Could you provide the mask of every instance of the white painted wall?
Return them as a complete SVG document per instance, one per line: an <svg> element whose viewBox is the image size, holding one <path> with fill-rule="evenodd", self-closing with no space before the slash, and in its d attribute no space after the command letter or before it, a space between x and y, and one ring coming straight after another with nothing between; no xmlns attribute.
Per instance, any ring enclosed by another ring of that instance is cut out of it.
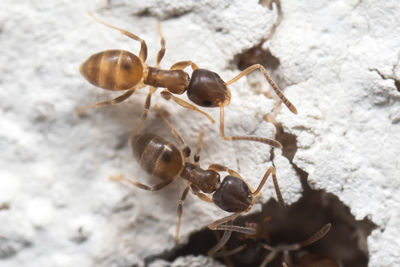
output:
<svg viewBox="0 0 400 267"><path fill-rule="evenodd" d="M128 29L146 40L149 48L148 64L153 64L160 45L155 22L161 20L168 51L161 65L166 68L178 60L192 60L202 67L217 71L226 81L239 72L229 63L233 56L257 43L269 30L277 14L259 5L257 1L111 1L112 9L102 9L106 1L18 1L2 0L0 12L0 149L0 204L10 206L0 210L0 266L130 266L135 263L142 265L144 257L159 253L174 246L173 240L176 224L176 205L184 186L183 181L177 181L161 192L151 193L109 181L108 176L121 173L149 184L157 182L144 173L134 161L126 142L131 129L138 123L147 90L142 90L124 104L90 111L80 119L75 113L75 108L117 95L93 87L79 75L78 66L91 54L107 49L125 49L138 52L138 44L122 35L97 23L86 14L90 10L109 23ZM281 60L280 69L288 86L284 93L297 107L300 115L294 116L284 107L278 118L287 131L297 135L299 147L294 162L309 173L311 181L318 187L338 195L359 219L369 215L379 227L369 238L370 266L400 266L400 199L399 194L400 180L399 138L400 126L400 94L395 86L394 79L400 80L399 54L400 8L396 0L380 1L283 1L284 18L272 40L268 44L273 54ZM218 125L212 125L200 115L167 102L157 95L153 101L169 111L171 121L191 146L196 146L199 130L206 130L205 145L202 154L202 167L212 163L221 163L239 171L255 187L265 171L271 164L269 146L244 142L230 143L219 138ZM248 82L244 79L232 86L232 103L226 110L226 134L252 134L273 137L274 127L262 119L271 110L275 102L250 89ZM192 232L225 215L222 211L189 195L184 207L181 243ZM300 184L288 161L277 150L274 161L285 200L290 203L299 198ZM151 114L147 129L159 132L173 140L165 126ZM273 186L267 182L261 202L273 195ZM218 109L209 112L218 119ZM137 16L147 10L148 16Z"/></svg>

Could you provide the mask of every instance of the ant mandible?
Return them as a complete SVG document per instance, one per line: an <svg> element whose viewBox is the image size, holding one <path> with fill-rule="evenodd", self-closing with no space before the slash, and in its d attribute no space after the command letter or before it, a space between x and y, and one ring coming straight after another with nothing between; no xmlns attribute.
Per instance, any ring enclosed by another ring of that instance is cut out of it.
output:
<svg viewBox="0 0 400 267"><path fill-rule="evenodd" d="M89 14L98 22L106 26L119 31L123 34L141 43L139 56L124 50L106 50L93 55L80 66L80 72L89 82L98 87L113 91L127 91L113 100L98 103L78 109L78 115L90 108L117 104L127 99L137 90L149 85L150 87L144 106L144 110L141 121L134 132L138 132L147 117L151 102L151 97L158 87L165 88L161 93L163 98L174 101L181 106L201 113L206 116L213 122L215 121L205 112L193 105L173 95L180 95L186 92L189 99L198 106L207 107L220 107L220 136L226 140L247 140L265 143L278 148L282 147L278 141L254 136L226 136L224 130L224 107L230 104L231 94L228 86L234 83L244 76L257 69L261 71L275 92L292 113L298 114L296 108L282 93L261 64L252 65L232 79L225 83L217 73L204 69L200 69L193 61L181 61L173 64L169 70L160 69L160 63L166 51L165 40L162 35L160 24L158 24L158 30L161 40L161 48L158 53L155 67L151 67L146 64L147 52L147 46L145 41L139 37L121 28L111 25L100 20L90 13ZM191 79L184 69L190 66L193 70Z"/></svg>
<svg viewBox="0 0 400 267"><path fill-rule="evenodd" d="M122 174L118 176L111 177L112 180L120 180L128 182L139 188L150 191L156 191L162 189L179 177L188 181L185 189L182 194L178 204L178 222L174 241L178 243L178 239L180 228L184 201L190 189L198 197L204 201L214 203L220 208L228 212L233 212L233 215L229 215L210 224L208 227L213 230L226 230L238 232L246 234L255 234L254 228L236 226L229 224L241 214L250 210L254 203L256 197L260 192L270 174L272 174L273 181L276 193L280 202L283 202L274 167L269 167L256 190L253 190L237 172L219 164L211 164L206 170L201 168L199 162L200 159L199 154L202 148L203 133L200 134L199 142L193 163L189 161L190 153L190 149L176 130L169 122L156 105L153 107L159 115L169 127L172 133L184 147L181 152L175 145L156 135L147 133L138 134L130 138L130 144L135 157L145 171L161 179L161 182L153 186L146 185L136 181L127 178ZM230 174L221 181L219 172L227 172ZM211 198L208 194L213 194Z"/></svg>

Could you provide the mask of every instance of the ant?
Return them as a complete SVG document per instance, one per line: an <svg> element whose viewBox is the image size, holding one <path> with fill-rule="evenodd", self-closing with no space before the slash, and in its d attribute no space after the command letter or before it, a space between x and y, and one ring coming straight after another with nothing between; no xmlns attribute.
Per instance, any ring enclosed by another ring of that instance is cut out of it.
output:
<svg viewBox="0 0 400 267"><path fill-rule="evenodd" d="M248 255L244 254L240 257L246 258L245 257L259 258L253 253L259 253L260 247L271 252L263 258L260 267L265 267L269 263L271 263L281 252L283 254L282 266L288 267L293 266L310 267L315 266L338 267L338 265L334 260L329 257L325 256L308 253L303 253L295 266L292 262L289 252L293 251L297 251L316 242L325 236L329 231L331 227L331 223L326 224L304 241L288 245L282 245L272 246L264 243L260 240L268 239L264 230L258 223L247 223L247 226L257 230L255 235L242 235L240 239L244 240L245 244L241 245L234 249L217 251L224 247L231 235L232 231L226 229L223 236L221 239L207 254L211 257L226 257L240 252L248 248L252 252ZM263 220L263 224L272 218L268 217ZM253 247L257 244L257 248ZM258 243L254 243L255 240Z"/></svg>
<svg viewBox="0 0 400 267"><path fill-rule="evenodd" d="M256 190L253 190L237 172L222 165L218 164L212 164L206 169L201 168L199 162L200 158L199 154L202 148L203 132L201 132L196 152L193 163L189 159L191 151L177 131L170 123L160 110L156 104L154 108L158 114L168 126L175 137L184 147L181 151L175 145L156 135L147 133L137 134L130 139L130 144L134 155L144 170L162 180L159 184L151 186L126 178L122 173L118 176L110 177L113 180L119 180L128 182L139 188L150 191L156 191L162 189L179 177L188 181L185 189L182 194L178 204L178 220L176 232L174 240L177 244L180 228L184 201L187 196L190 189L198 197L202 200L208 202L213 203L223 210L234 213L207 225L212 230L226 230L248 234L255 234L254 228L237 226L231 225L231 222L241 214L249 211L252 207L255 201L255 197L259 194L267 179L271 174L278 199L283 202L274 167L269 167ZM230 173L221 181L219 171ZM208 196L212 193L212 197Z"/></svg>
<svg viewBox="0 0 400 267"><path fill-rule="evenodd" d="M231 94L228 86L234 83L244 76L257 69L262 72L276 94L294 114L298 114L296 108L283 94L262 65L256 64L249 67L227 82L224 82L218 74L209 70L199 68L193 61L180 61L172 65L169 70L160 69L160 63L166 51L164 37L162 36L160 23L157 26L159 35L161 39L161 48L158 53L155 67L151 67L146 64L147 52L147 46L145 41L139 37L123 29L104 22L89 13L96 21L125 35L139 42L141 46L139 56L124 50L106 50L93 55L80 66L80 72L91 84L104 89L114 91L127 91L111 101L100 102L78 109L76 113L81 114L91 108L117 104L129 98L137 89L141 89L149 85L150 89L147 96L141 121L134 132L138 132L147 117L151 102L151 97L158 87L164 88L160 95L167 100L171 99L181 106L201 113L214 123L212 117L195 106L175 96L174 94L180 95L186 92L188 97L194 104L204 107L220 107L220 135L225 140L247 140L265 143L278 148L282 147L278 141L254 136L226 136L224 130L224 107L230 104ZM193 70L191 78L183 69L190 66Z"/></svg>

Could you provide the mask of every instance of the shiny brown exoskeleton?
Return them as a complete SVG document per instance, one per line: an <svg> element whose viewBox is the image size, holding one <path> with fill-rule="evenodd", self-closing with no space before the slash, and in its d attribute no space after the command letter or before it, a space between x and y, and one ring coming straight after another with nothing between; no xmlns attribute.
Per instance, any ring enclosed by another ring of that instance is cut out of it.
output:
<svg viewBox="0 0 400 267"><path fill-rule="evenodd" d="M224 166L217 164L211 164L206 170L201 168L199 164L199 155L202 145L202 140L203 134L201 134L199 144L193 162L189 161L190 150L176 130L172 126L155 105L155 109L170 128L175 137L185 146L181 151L175 145L156 135L146 133L133 136L130 140L131 147L134 155L144 170L162 180L161 182L153 186L149 186L132 180L127 178L123 175L112 177L113 180L123 180L145 190L154 191L159 190L166 186L179 177L183 178L188 182L186 188L183 192L178 205L178 222L175 240L177 243L181 220L183 203L190 189L197 196L201 199L208 202L213 202L220 208L228 212L233 212L233 214L216 221L209 225L209 228L215 230L227 230L250 234L254 233L254 228L235 226L228 224L242 213L249 211L254 203L254 197L258 195L270 174L272 174L275 189L279 199L282 199L277 180L274 167L270 167L266 172L264 176L256 190L252 190L238 173ZM224 171L230 173L221 181L219 172ZM212 198L206 194L213 194Z"/></svg>
<svg viewBox="0 0 400 267"><path fill-rule="evenodd" d="M116 104L125 100L133 94L136 89L140 89L149 85L150 89L145 102L143 115L141 121L134 131L134 133L138 132L144 121L147 117L151 102L151 95L156 91L157 87L165 88L160 94L167 100L171 99L181 106L197 111L208 117L213 123L214 121L207 113L199 109L195 106L175 96L187 92L188 98L194 103L199 106L206 107L220 107L220 136L226 140L247 140L261 142L277 147L281 147L281 144L277 141L265 138L252 136L235 136L229 137L224 134L224 107L230 104L231 93L228 86L258 68L264 75L266 79L278 96L293 113L297 114L297 110L291 103L281 92L261 64L256 64L249 67L228 82L224 82L217 73L204 69L199 69L197 65L191 61L183 61L173 64L169 70L164 70L159 68L162 59L165 53L165 41L161 34L160 26L158 24L158 30L161 37L161 48L158 53L155 67L151 67L146 64L147 52L147 46L144 40L133 34L123 29L111 25L94 18L99 22L106 26L117 30L129 37L141 43L141 48L138 56L123 50L107 50L93 55L81 65L80 70L81 74L91 83L96 86L107 90L118 91L125 90L126 92L120 96L110 101L100 102L77 110L79 115L89 108ZM184 69L190 66L193 71L191 79Z"/></svg>

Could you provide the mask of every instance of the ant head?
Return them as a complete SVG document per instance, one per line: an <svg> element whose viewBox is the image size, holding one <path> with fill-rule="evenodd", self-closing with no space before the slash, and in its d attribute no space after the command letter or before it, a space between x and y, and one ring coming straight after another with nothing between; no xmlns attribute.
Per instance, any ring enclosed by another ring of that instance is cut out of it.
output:
<svg viewBox="0 0 400 267"><path fill-rule="evenodd" d="M220 77L217 73L204 69L197 69L193 71L190 83L187 89L187 95L190 100L196 104L200 106L207 107L218 107L222 103L226 104L229 103L230 95L224 81Z"/></svg>
<svg viewBox="0 0 400 267"><path fill-rule="evenodd" d="M213 196L213 200L216 205L222 209L229 212L239 212L247 210L251 205L253 198L250 190L247 184L241 179L234 176L226 176L220 186L214 194Z"/></svg>

